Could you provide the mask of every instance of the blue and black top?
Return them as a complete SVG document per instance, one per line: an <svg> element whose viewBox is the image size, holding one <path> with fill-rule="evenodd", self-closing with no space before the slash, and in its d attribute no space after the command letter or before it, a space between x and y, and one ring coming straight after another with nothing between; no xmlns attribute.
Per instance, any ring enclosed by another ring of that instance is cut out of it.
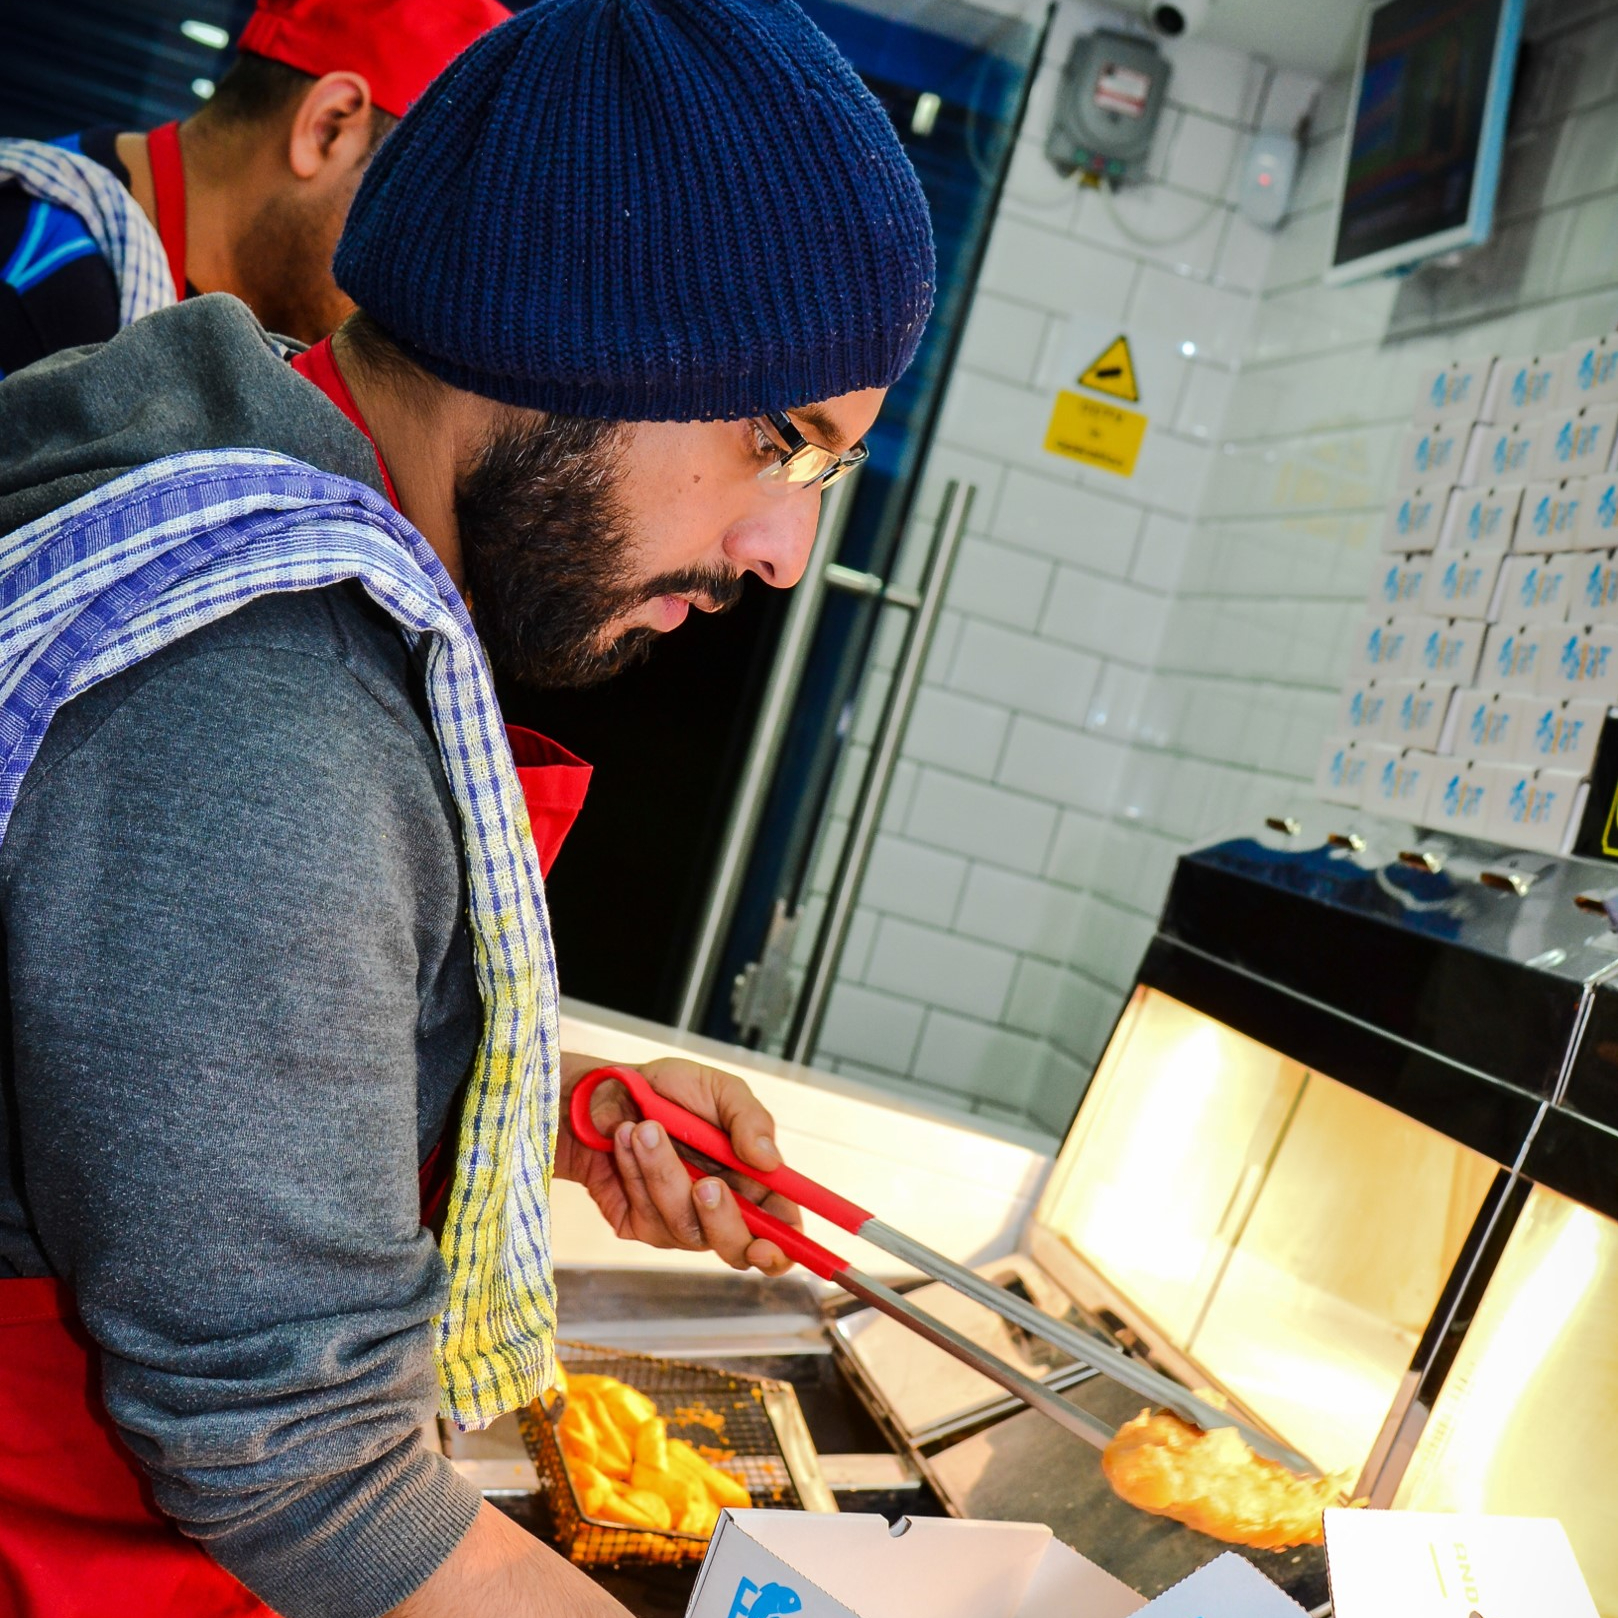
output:
<svg viewBox="0 0 1618 1618"><path fill-rule="evenodd" d="M0 185L0 378L63 348L109 340L120 329L119 294L115 276L75 213L29 196L17 183ZM116 129L103 128L61 138L56 144L89 157L111 171L124 185L129 185L129 173L115 153Z"/></svg>

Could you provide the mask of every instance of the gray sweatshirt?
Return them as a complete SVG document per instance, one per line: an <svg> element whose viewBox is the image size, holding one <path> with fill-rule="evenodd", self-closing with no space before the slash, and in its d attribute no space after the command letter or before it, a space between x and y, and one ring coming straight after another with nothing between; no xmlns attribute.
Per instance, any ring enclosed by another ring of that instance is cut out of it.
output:
<svg viewBox="0 0 1618 1618"><path fill-rule="evenodd" d="M5 1029L0 1031L0 1275L63 1277L102 1356L105 1406L170 1516L245 1584L290 1618L375 1618L412 1592L460 1541L479 1498L416 1434L437 1400L428 1324L446 1298L443 1261L419 1217L417 1166L450 1122L480 1033L457 822L426 712L420 672L390 620L354 586L266 598L160 652L66 705L50 727L0 850ZM0 383L0 535L137 464L183 449L267 447L379 488L368 441L277 355L242 304L216 295L149 316L101 347L67 351Z"/></svg>

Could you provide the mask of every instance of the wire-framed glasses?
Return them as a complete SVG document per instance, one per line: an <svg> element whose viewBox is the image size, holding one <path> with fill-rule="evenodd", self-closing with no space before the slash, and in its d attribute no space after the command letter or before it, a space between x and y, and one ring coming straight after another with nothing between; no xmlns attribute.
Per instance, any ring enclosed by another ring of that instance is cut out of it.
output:
<svg viewBox="0 0 1618 1618"><path fill-rule="evenodd" d="M869 451L863 439L840 453L806 440L785 412L764 412L762 418L778 441L782 452L780 460L762 470L758 475L762 481L796 489L827 488L867 459Z"/></svg>

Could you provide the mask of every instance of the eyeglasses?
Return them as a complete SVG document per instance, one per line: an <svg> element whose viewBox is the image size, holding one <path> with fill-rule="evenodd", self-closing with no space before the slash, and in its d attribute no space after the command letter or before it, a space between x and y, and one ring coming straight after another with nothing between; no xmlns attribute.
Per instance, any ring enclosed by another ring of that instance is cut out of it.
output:
<svg viewBox="0 0 1618 1618"><path fill-rule="evenodd" d="M782 450L781 460L759 472L760 480L797 489L827 488L868 459L869 450L863 440L840 453L807 441L784 412L764 412L762 419L778 439Z"/></svg>

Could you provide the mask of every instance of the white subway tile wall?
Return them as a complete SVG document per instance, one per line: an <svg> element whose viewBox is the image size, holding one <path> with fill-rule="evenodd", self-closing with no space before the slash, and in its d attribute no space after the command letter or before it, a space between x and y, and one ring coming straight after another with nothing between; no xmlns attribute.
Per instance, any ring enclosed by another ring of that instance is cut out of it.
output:
<svg viewBox="0 0 1618 1618"><path fill-rule="evenodd" d="M1064 0L1033 91L922 493L922 529L954 476L977 485L970 530L903 753L911 774L896 782L857 914L871 925L845 952L818 1059L899 1090L1058 1131L1065 1127L1148 943L1179 851L1305 799L1376 559L1395 456L1419 370L1465 352L1541 352L1614 327L1618 305L1618 0L1538 1L1529 14L1535 57L1506 162L1498 240L1454 272L1325 289L1349 85L1327 84L1316 106L1291 218L1275 235L1251 228L1234 211L1231 173L1270 93L1298 106L1309 88L1198 38L1166 44L1174 69L1148 184L1109 201L1058 179L1040 151L1057 78L1074 34L1109 21L1092 5ZM1134 477L1126 481L1047 454L1041 447L1070 320L1118 324L1137 350L1150 429Z"/></svg>
<svg viewBox="0 0 1618 1618"><path fill-rule="evenodd" d="M1162 750L1177 745L1186 700L1152 676L1174 620L1176 586L1196 543L1194 528L1273 240L1236 218L1229 181L1259 111L1267 75L1251 58L1191 40L1168 45L1174 79L1149 168L1159 182L1110 202L1054 175L1041 150L1056 79L1075 34L1111 19L1072 0L1060 11L1033 91L926 477L905 573L913 573L946 479L960 476L978 487L972 518L902 754L916 770L901 812L895 785L856 913L877 919L875 933L846 948L817 1059L914 1092L940 1091L983 1112L1059 1127L1100 1047L1149 931L1172 846L1161 834L1134 845L1121 803L1133 741ZM1070 321L1076 315L1130 333L1151 426L1135 478L1125 481L1049 455L1041 448Z"/></svg>

